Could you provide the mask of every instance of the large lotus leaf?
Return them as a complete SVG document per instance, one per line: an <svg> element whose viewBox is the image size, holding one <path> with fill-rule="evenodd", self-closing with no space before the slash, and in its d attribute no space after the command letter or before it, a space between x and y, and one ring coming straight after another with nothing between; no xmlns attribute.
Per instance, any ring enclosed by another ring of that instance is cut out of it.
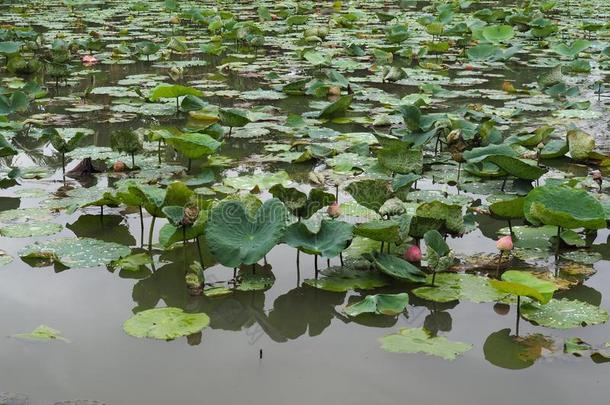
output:
<svg viewBox="0 0 610 405"><path fill-rule="evenodd" d="M495 155L501 155L514 157L518 156L514 149L510 146L506 144L491 144L483 147L479 147L468 150L464 152L463 157L470 163L478 163L484 161L488 156Z"/></svg>
<svg viewBox="0 0 610 405"><path fill-rule="evenodd" d="M402 281L418 283L422 283L426 281L426 275L417 267L405 260L392 255L384 253L380 254L376 252L367 256L367 257L379 271L391 277Z"/></svg>
<svg viewBox="0 0 610 405"><path fill-rule="evenodd" d="M67 237L41 242L36 242L29 245L20 251L19 254L22 258L27 258L49 260L60 263L67 267L77 268L78 267L94 267L108 264L113 261L130 254L130 248L116 243L100 241L100 240L88 238L72 238Z"/></svg>
<svg viewBox="0 0 610 405"><path fill-rule="evenodd" d="M379 151L377 156L380 164L384 167L393 172L402 174L413 173L421 173L423 166L423 154L421 150L417 149L410 149L405 145L398 147L384 148Z"/></svg>
<svg viewBox="0 0 610 405"><path fill-rule="evenodd" d="M40 325L31 332L27 333L23 333L12 335L13 338L23 339L26 340L43 341L60 340L66 342L70 342L62 336L60 331L56 330L45 325Z"/></svg>
<svg viewBox="0 0 610 405"><path fill-rule="evenodd" d="M0 54L5 54L5 55L18 53L20 49L23 44L22 42L12 41L2 41L4 42L0 42Z"/></svg>
<svg viewBox="0 0 610 405"><path fill-rule="evenodd" d="M541 186L533 189L526 197L524 205L524 213L527 220L532 223L537 225L541 224L550 225L571 229L583 227L589 229L598 229L605 228L606 224L604 209L600 202L586 191L565 186Z"/></svg>
<svg viewBox="0 0 610 405"><path fill-rule="evenodd" d="M242 127L246 125L251 122L250 118L248 116L247 111L233 108L229 109L219 109L219 116L222 124L226 126L233 127Z"/></svg>
<svg viewBox="0 0 610 405"><path fill-rule="evenodd" d="M236 177L224 178L224 184L235 189L242 190L251 190L257 188L261 190L268 189L277 184L286 184L291 181L289 175L284 171L279 171L275 173L265 173L250 175L243 175Z"/></svg>
<svg viewBox="0 0 610 405"><path fill-rule="evenodd" d="M502 155L489 155L484 160L484 162L490 162L501 168L502 170L511 175L521 179L530 180L535 180L541 177L546 171L546 170L536 165L535 162L529 163L528 161L514 157Z"/></svg>
<svg viewBox="0 0 610 405"><path fill-rule="evenodd" d="M427 330L423 328L401 328L398 333L384 336L380 340L382 349L389 352L400 353L422 353L439 357L448 360L454 360L460 355L472 349L472 345L460 342L452 342L441 336L434 336Z"/></svg>
<svg viewBox="0 0 610 405"><path fill-rule="evenodd" d="M573 58L577 56L581 52L590 47L592 44L589 40L578 39L570 44L564 43L558 43L551 47L551 49L560 55L566 57Z"/></svg>
<svg viewBox="0 0 610 405"><path fill-rule="evenodd" d="M492 215L502 218L507 219L516 219L523 218L524 214L523 210L525 198L523 197L517 197L509 199L497 201L491 204L489 208Z"/></svg>
<svg viewBox="0 0 610 405"><path fill-rule="evenodd" d="M485 359L496 366L508 369L517 370L527 368L534 364L536 360L542 356L544 351L552 351L554 348L553 339L540 334L534 334L526 336L511 336L509 328L492 333L486 340L483 347Z"/></svg>
<svg viewBox="0 0 610 405"><path fill-rule="evenodd" d="M548 302L552 298L553 292L558 288L555 284L538 278L524 271L509 270L502 275L502 280L490 280L491 285L501 292L518 296L525 296L536 300L542 303Z"/></svg>
<svg viewBox="0 0 610 405"><path fill-rule="evenodd" d="M321 272L323 276L318 279L307 279L303 282L312 287L318 288L323 290L335 292L344 292L357 289L368 290L386 286L389 282L382 274L377 272L356 270L345 267L340 267L332 268L332 267Z"/></svg>
<svg viewBox="0 0 610 405"><path fill-rule="evenodd" d="M368 295L363 300L345 307L344 312L349 316L354 317L364 313L370 313L382 315L388 315L392 316L397 315L403 312L408 304L409 298L407 293L401 293L397 294L386 294Z"/></svg>
<svg viewBox="0 0 610 405"><path fill-rule="evenodd" d="M550 300L555 292L558 288L556 284L554 283L537 277L530 272L517 270L507 270L502 274L501 279L508 282L525 285L526 286L534 289L539 292L543 299L538 301L544 304Z"/></svg>
<svg viewBox="0 0 610 405"><path fill-rule="evenodd" d="M435 285L420 287L412 291L417 297L436 302L449 302L457 300L464 300L478 303L499 301L505 298L507 294L499 291L491 285L489 278L470 274L440 273L435 276ZM432 276L428 276L428 281L431 281Z"/></svg>
<svg viewBox="0 0 610 405"><path fill-rule="evenodd" d="M0 235L5 237L18 238L37 236L46 236L55 234L59 232L63 229L62 225L51 222L46 222L32 221L34 222L29 222L17 224L4 225L0 224Z"/></svg>
<svg viewBox="0 0 610 405"><path fill-rule="evenodd" d="M221 143L210 136L202 133L183 133L165 139L166 143L173 147L178 151L188 158L193 159L201 158L201 157L212 154L220 147Z"/></svg>
<svg viewBox="0 0 610 405"><path fill-rule="evenodd" d="M594 137L579 129L573 129L567 132L567 139L568 149L571 157L575 160L586 160L595 147L595 139Z"/></svg>
<svg viewBox="0 0 610 405"><path fill-rule="evenodd" d="M236 267L242 264L254 264L265 256L281 239L285 229L286 215L286 209L280 201L274 198L265 202L257 211L254 217L249 216L243 203L239 201L224 201L213 208L208 219L205 234L210 249L219 262L228 267Z"/></svg>
<svg viewBox="0 0 610 405"><path fill-rule="evenodd" d="M281 184L277 184L269 189L270 193L275 197L281 200L291 213L300 218L310 218L312 215L323 207L331 204L335 199L335 195L325 192L324 190L316 188L310 189L309 196L295 188L286 188Z"/></svg>
<svg viewBox="0 0 610 405"><path fill-rule="evenodd" d="M500 50L499 47L492 44L483 43L470 48L466 52L466 54L469 59L473 61L485 61L494 59Z"/></svg>
<svg viewBox="0 0 610 405"><path fill-rule="evenodd" d="M367 180L363 180L350 183L345 189L359 204L374 211L378 211L391 196L391 191L389 183L387 181L378 179L376 180L369 179Z"/></svg>
<svg viewBox="0 0 610 405"><path fill-rule="evenodd" d="M165 340L171 340L183 336L187 336L198 332L209 325L211 319L204 313L198 313L192 314L183 312L180 308L167 307L165 308L154 308L140 312L124 322L123 328L126 333L132 336L140 338L151 338Z"/></svg>
<svg viewBox="0 0 610 405"><path fill-rule="evenodd" d="M514 36L514 32L513 28L509 25L491 25L483 28L481 32L482 36L487 40L493 42L504 42L510 39Z"/></svg>
<svg viewBox="0 0 610 405"><path fill-rule="evenodd" d="M161 84L153 89L151 93L150 98L153 102L161 98L177 98L183 96L189 95L198 96L198 97L204 95L200 90L190 87L179 85L175 85Z"/></svg>
<svg viewBox="0 0 610 405"><path fill-rule="evenodd" d="M341 97L337 100L324 108L320 113L318 117L324 119L328 119L340 117L343 117L351 104L353 99L353 95L347 95Z"/></svg>
<svg viewBox="0 0 610 405"><path fill-rule="evenodd" d="M513 241L514 247L524 249L535 249L546 250L551 247L551 238L557 235L557 230L556 226L547 225L538 227L526 226L516 226L512 227L514 235ZM498 232L506 236L510 233L510 229L507 227L502 229Z"/></svg>
<svg viewBox="0 0 610 405"><path fill-rule="evenodd" d="M460 234L465 231L464 220L462 213L462 207L457 204L447 204L440 201L433 201L431 202L423 203L416 209L416 218L421 218L430 219L434 221L443 221L447 232L456 234ZM415 236L412 232L411 234Z"/></svg>
<svg viewBox="0 0 610 405"><path fill-rule="evenodd" d="M312 232L303 222L297 222L289 226L286 230L283 241L287 244L309 254L319 255L330 258L339 255L348 245L352 238L352 225L342 221L324 219L321 221L320 226L317 232Z"/></svg>
<svg viewBox="0 0 610 405"><path fill-rule="evenodd" d="M582 301L565 299L553 299L544 305L536 302L529 302L521 304L521 313L524 318L539 325L552 328L561 329L566 329L598 324L605 323L608 319L608 312L598 307Z"/></svg>
<svg viewBox="0 0 610 405"><path fill-rule="evenodd" d="M401 229L399 221L391 219L392 220L375 220L364 223L358 224L354 227L354 235L365 237L376 241L393 242L398 242L401 238Z"/></svg>

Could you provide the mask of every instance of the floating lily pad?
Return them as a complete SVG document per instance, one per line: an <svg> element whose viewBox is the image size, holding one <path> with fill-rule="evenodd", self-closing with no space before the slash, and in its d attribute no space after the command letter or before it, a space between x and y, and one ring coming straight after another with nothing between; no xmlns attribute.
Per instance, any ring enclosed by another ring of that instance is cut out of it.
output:
<svg viewBox="0 0 610 405"><path fill-rule="evenodd" d="M77 268L80 267L95 267L108 264L113 261L130 254L130 248L122 245L111 242L106 242L89 238L58 238L58 239L41 242L36 242L29 245L18 253L22 258L48 260L59 263L67 267Z"/></svg>
<svg viewBox="0 0 610 405"><path fill-rule="evenodd" d="M385 294L369 295L359 302L349 305L343 311L348 315L354 317L366 313L395 316L403 312L408 304L408 293L400 293L398 294Z"/></svg>
<svg viewBox="0 0 610 405"><path fill-rule="evenodd" d="M182 336L186 336L200 331L209 325L210 319L205 313L185 313L181 308L166 307L168 308L155 308L143 311L138 313L124 323L123 328L126 333L132 336L140 338L151 338L165 340L172 340Z"/></svg>
<svg viewBox="0 0 610 405"><path fill-rule="evenodd" d="M484 302L493 302L500 301L505 298L507 294L496 290L490 283L490 278L468 274L440 273L435 276L435 286L426 286L417 288L412 291L417 297L428 300L438 302L450 302L456 300L465 300L479 303ZM428 280L431 281L431 275Z"/></svg>
<svg viewBox="0 0 610 405"><path fill-rule="evenodd" d="M2 236L14 238L20 238L38 236L46 236L55 234L59 232L63 229L62 225L51 222L45 222L33 221L20 224L0 225L0 235Z"/></svg>
<svg viewBox="0 0 610 405"><path fill-rule="evenodd" d="M371 255L367 256L378 270L389 276L397 279L403 281L418 283L422 283L426 281L426 275L418 268L405 260L389 254L375 252Z"/></svg>
<svg viewBox="0 0 610 405"><path fill-rule="evenodd" d="M29 333L23 333L12 335L12 337L25 340L42 341L60 340L66 342L70 342L65 338L63 337L59 331L49 327L45 325L41 325Z"/></svg>
<svg viewBox="0 0 610 405"><path fill-rule="evenodd" d="M581 301L564 299L552 299L546 304L542 304L535 302L522 303L521 308L521 313L524 318L539 325L552 328L563 329L574 328L605 323L608 319L608 312L598 307Z"/></svg>
<svg viewBox="0 0 610 405"><path fill-rule="evenodd" d="M385 336L379 339L383 350L395 353L422 353L439 357L448 360L454 360L460 355L472 349L472 345L466 343L450 341L443 337L438 336L434 336L427 330L423 328L402 328L398 333Z"/></svg>
<svg viewBox="0 0 610 405"><path fill-rule="evenodd" d="M253 291L269 289L275 283L275 275L271 272L271 268L269 265L263 266L256 264L252 266L242 266L238 274L238 284L235 290L244 291Z"/></svg>

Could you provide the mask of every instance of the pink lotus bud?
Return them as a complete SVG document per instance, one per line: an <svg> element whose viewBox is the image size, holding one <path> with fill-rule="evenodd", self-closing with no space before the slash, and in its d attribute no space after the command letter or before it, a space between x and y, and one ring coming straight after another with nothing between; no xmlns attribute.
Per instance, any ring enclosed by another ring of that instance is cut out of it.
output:
<svg viewBox="0 0 610 405"><path fill-rule="evenodd" d="M592 179L595 181L599 181L602 180L602 174L600 170L595 170L591 172Z"/></svg>
<svg viewBox="0 0 610 405"><path fill-rule="evenodd" d="M91 55L86 55L82 57L82 61L83 65L88 66L92 66L98 63L98 59L95 56Z"/></svg>
<svg viewBox="0 0 610 405"><path fill-rule="evenodd" d="M404 253L404 259L409 262L417 262L421 261L422 257L422 255L421 251L419 247L415 245L411 245Z"/></svg>
<svg viewBox="0 0 610 405"><path fill-rule="evenodd" d="M509 251L513 249L513 244L512 237L510 236L505 236L497 240L496 246L498 250L503 251Z"/></svg>
<svg viewBox="0 0 610 405"><path fill-rule="evenodd" d="M339 203L337 201L333 201L328 207L327 211L328 215L332 218L336 218L340 216L341 214Z"/></svg>

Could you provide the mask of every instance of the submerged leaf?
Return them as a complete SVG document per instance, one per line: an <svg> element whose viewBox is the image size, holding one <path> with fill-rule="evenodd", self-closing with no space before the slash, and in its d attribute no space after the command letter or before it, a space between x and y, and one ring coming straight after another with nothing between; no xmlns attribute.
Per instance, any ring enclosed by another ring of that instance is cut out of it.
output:
<svg viewBox="0 0 610 405"><path fill-rule="evenodd" d="M472 349L472 345L466 343L450 341L443 337L437 336L432 336L430 332L423 328L402 328L398 333L385 336L379 339L381 343L381 348L389 352L400 353L422 353L439 357L448 360L454 360L460 355Z"/></svg>

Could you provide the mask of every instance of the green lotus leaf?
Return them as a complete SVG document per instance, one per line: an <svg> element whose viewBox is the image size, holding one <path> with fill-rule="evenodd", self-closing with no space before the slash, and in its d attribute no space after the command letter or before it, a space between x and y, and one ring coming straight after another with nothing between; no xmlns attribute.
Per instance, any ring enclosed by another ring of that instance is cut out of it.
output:
<svg viewBox="0 0 610 405"><path fill-rule="evenodd" d="M557 226L568 229L580 228L595 229L605 228L606 224L604 209L600 202L586 191L565 186L558 186L546 185L532 189L525 198L524 209L525 218L531 223L537 225L541 224Z"/></svg>
<svg viewBox="0 0 610 405"><path fill-rule="evenodd" d="M398 294L385 294L369 295L359 302L352 304L344 308L343 312L349 316L355 317L364 313L371 313L381 315L388 315L392 316L397 315L403 312L408 304L409 298L407 293L400 293Z"/></svg>
<svg viewBox="0 0 610 405"><path fill-rule="evenodd" d="M246 208L241 201L223 201L212 209L206 226L205 235L210 249L219 262L228 267L237 267L242 264L254 264L265 256L281 239L284 233L286 218L286 210L280 200L274 198L265 202L256 212L255 216L248 215Z"/></svg>
<svg viewBox="0 0 610 405"><path fill-rule="evenodd" d="M608 319L608 312L598 307L582 301L565 299L552 299L548 303L544 304L536 302L529 302L521 304L521 313L524 318L541 326L559 329L565 329L574 328L605 323Z"/></svg>
<svg viewBox="0 0 610 405"><path fill-rule="evenodd" d="M578 129L573 129L567 132L567 139L568 149L571 157L575 160L586 160L595 147L595 138L583 131Z"/></svg>
<svg viewBox="0 0 610 405"><path fill-rule="evenodd" d="M508 25L493 25L484 27L481 32L482 36L487 40L493 42L504 42L510 39L515 35L514 31L512 27Z"/></svg>
<svg viewBox="0 0 610 405"><path fill-rule="evenodd" d="M524 217L524 212L523 210L525 198L523 197L517 197L509 199L505 200L502 200L492 203L489 207L491 214L497 217L508 219L518 219Z"/></svg>
<svg viewBox="0 0 610 405"><path fill-rule="evenodd" d="M126 270L124 271L135 272L140 271L142 267L153 263L152 259L150 255L146 253L138 253L123 257L109 264L113 269Z"/></svg>
<svg viewBox="0 0 610 405"><path fill-rule="evenodd" d="M199 332L210 324L210 318L204 313L186 313L180 308L167 307L165 308L154 308L140 312L124 322L123 328L126 333L132 336L140 338L151 338L163 340L172 340L182 336L187 336Z"/></svg>
<svg viewBox="0 0 610 405"><path fill-rule="evenodd" d="M423 328L401 328L399 332L395 334L387 335L379 339L383 350L395 353L422 353L439 357L448 360L454 360L460 355L470 350L473 346L470 344L459 342L452 342L441 336L434 336L427 330Z"/></svg>
<svg viewBox="0 0 610 405"><path fill-rule="evenodd" d="M560 235L561 240L568 245L573 246L579 247L583 247L586 245L586 241L577 233L574 231L570 229L566 229L561 232Z"/></svg>
<svg viewBox="0 0 610 405"><path fill-rule="evenodd" d="M307 279L303 282L312 287L318 288L326 291L339 292L345 292L351 290L369 290L388 285L387 279L382 274L377 272L356 270L345 267L332 267L321 271L322 277L318 279Z"/></svg>
<svg viewBox="0 0 610 405"><path fill-rule="evenodd" d="M173 136L166 138L165 142L190 159L195 159L212 154L220 147L221 143L213 138L209 135L201 133L181 133L183 134Z"/></svg>
<svg viewBox="0 0 610 405"><path fill-rule="evenodd" d="M313 232L302 222L296 222L288 227L283 238L283 242L306 253L331 258L336 256L347 248L352 238L352 233L353 225L340 221L323 219L317 232Z"/></svg>
<svg viewBox="0 0 610 405"><path fill-rule="evenodd" d="M564 43L560 43L556 44L551 47L552 50L560 55L573 59L581 52L589 48L592 44L589 40L578 39L570 44Z"/></svg>
<svg viewBox="0 0 610 405"><path fill-rule="evenodd" d="M557 230L556 226L547 225L538 227L526 226L515 226L512 228L514 236L513 241L514 247L524 249L531 249L546 250L551 247L551 238L557 235ZM511 232L508 227L500 229L499 233L503 235L507 235Z"/></svg>
<svg viewBox="0 0 610 405"><path fill-rule="evenodd" d="M250 117L249 119L247 111L242 110L234 108L228 109L219 109L219 115L221 123L225 126L232 127L242 127L246 125L251 122Z"/></svg>
<svg viewBox="0 0 610 405"><path fill-rule="evenodd" d="M508 270L502 274L501 280L490 280L491 285L500 291L505 293L532 298L544 304L550 300L557 289L557 285L549 281L543 280L526 271L512 270Z"/></svg>
<svg viewBox="0 0 610 405"><path fill-rule="evenodd" d="M603 256L598 252L594 252L586 250L576 250L572 251L561 253L561 258L575 262L584 264L588 264L590 265L595 263L603 259Z"/></svg>
<svg viewBox="0 0 610 405"><path fill-rule="evenodd" d="M317 188L312 188L308 195L295 188L286 188L281 184L277 184L269 189L270 193L276 198L283 202L287 209L294 215L300 218L309 218L316 212L322 208L331 204L335 199L334 195Z"/></svg>
<svg viewBox="0 0 610 405"><path fill-rule="evenodd" d="M482 147L473 148L464 152L463 157L470 163L478 163L484 161L488 156L495 155L499 155L515 157L518 155L513 148L506 144L491 144L486 146Z"/></svg>
<svg viewBox="0 0 610 405"><path fill-rule="evenodd" d="M19 256L24 258L50 260L60 263L65 266L73 268L88 267L95 267L108 264L130 254L130 248L113 242L106 242L95 239L87 238L73 238L66 237L42 242L35 242L27 246L19 252Z"/></svg>
<svg viewBox="0 0 610 405"><path fill-rule="evenodd" d="M60 340L65 342L69 342L69 340L62 336L60 331L56 330L45 325L40 325L31 332L27 333L22 333L13 335L11 337L25 340L42 341Z"/></svg>
<svg viewBox="0 0 610 405"><path fill-rule="evenodd" d="M412 291L417 297L436 302L449 302L457 300L471 301L476 303L500 301L505 298L507 294L499 291L491 285L489 278L470 274L440 273L435 276L435 286L425 286L417 288ZM431 282L432 276L428 276L428 282Z"/></svg>
<svg viewBox="0 0 610 405"><path fill-rule="evenodd" d="M514 157L502 155L489 155L484 160L484 162L489 162L494 164L510 175L514 176L521 179L530 180L535 180L541 177L546 171L546 170L536 165L535 162L529 163L528 161Z"/></svg>
<svg viewBox="0 0 610 405"><path fill-rule="evenodd" d="M417 149L411 149L405 144L388 148L384 148L379 151L377 156L380 164L384 167L393 172L402 174L413 173L421 173L423 166L423 154L421 150Z"/></svg>
<svg viewBox="0 0 610 405"><path fill-rule="evenodd" d="M431 224L440 222L445 229L442 230L453 234L461 234L465 232L464 219L462 212L462 206L457 204L449 204L439 201L433 201L421 204L416 210L416 216L413 220L422 219L428 219L432 220ZM411 232L411 236L419 236L412 232ZM441 229L439 228L433 227L432 229Z"/></svg>
<svg viewBox="0 0 610 405"><path fill-rule="evenodd" d="M500 48L492 44L483 43L470 48L466 52L466 54L469 59L473 61L482 61L493 60L500 50Z"/></svg>
<svg viewBox="0 0 610 405"><path fill-rule="evenodd" d="M250 175L242 175L238 177L230 177L224 179L224 185L240 190L251 190L257 188L261 190L269 189L276 184L280 184L284 185L290 183L290 177L284 170L273 173L265 173Z"/></svg>
<svg viewBox="0 0 610 405"><path fill-rule="evenodd" d="M151 92L150 98L152 101L156 101L162 98L177 98L183 96L189 95L198 96L198 97L204 95L200 90L190 87L179 85L175 85L161 84L153 89Z"/></svg>
<svg viewBox="0 0 610 405"><path fill-rule="evenodd" d="M365 237L376 241L393 242L398 242L401 238L401 229L399 221L391 219L392 220L374 220L356 225L353 231L354 235Z"/></svg>
<svg viewBox="0 0 610 405"><path fill-rule="evenodd" d="M590 344L577 337L573 337L565 339L564 344L564 352L570 354L577 356L582 356L583 352L587 352L594 348Z"/></svg>
<svg viewBox="0 0 610 405"><path fill-rule="evenodd" d="M424 239L428 248L433 250L439 256L446 256L450 251L449 247L442 236L439 232L435 230L431 230L424 234Z"/></svg>
<svg viewBox="0 0 610 405"><path fill-rule="evenodd" d="M345 189L359 204L374 211L378 211L391 196L391 191L389 183L384 180L362 180L350 183Z"/></svg>
<svg viewBox="0 0 610 405"><path fill-rule="evenodd" d="M353 95L347 95L341 97L337 100L324 108L319 114L318 118L325 119L330 119L345 116L346 111L350 106L353 99Z"/></svg>
<svg viewBox="0 0 610 405"><path fill-rule="evenodd" d="M373 264L377 270L393 278L403 281L417 283L422 283L426 281L426 275L417 267L403 259L386 253L380 253L375 252L372 254L366 256Z"/></svg>
<svg viewBox="0 0 610 405"><path fill-rule="evenodd" d="M24 223L4 225L0 223L0 235L3 236L13 238L20 238L36 236L46 236L55 234L59 232L63 229L62 225L50 222L33 221Z"/></svg>

